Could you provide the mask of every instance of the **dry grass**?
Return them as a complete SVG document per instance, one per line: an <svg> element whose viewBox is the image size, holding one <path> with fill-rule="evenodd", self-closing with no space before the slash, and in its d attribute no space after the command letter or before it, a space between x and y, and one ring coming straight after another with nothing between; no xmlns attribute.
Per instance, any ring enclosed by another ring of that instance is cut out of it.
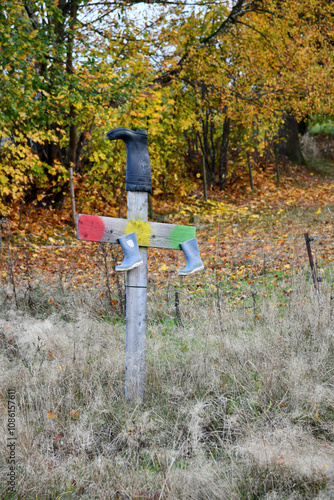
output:
<svg viewBox="0 0 334 500"><path fill-rule="evenodd" d="M127 404L124 399L125 324L121 319L103 320L94 313L96 298L82 292L54 299L61 305L46 318L37 302L46 298L34 296L34 307L27 307L21 295L19 312L3 296L0 321L1 404L1 498L12 498L5 491L7 469L7 389L16 388L16 409L17 445L16 498L25 499L87 498L136 500L227 499L334 499L334 324L330 312L330 298L325 294L319 304L312 289L300 282L283 308L274 297L261 303L261 313L256 319L244 309L225 305L219 314L213 296L198 304L188 300L180 304L184 327L178 326L173 318L173 304L165 302L159 309L155 300L150 303L147 345L147 387L145 404L140 407Z"/></svg>

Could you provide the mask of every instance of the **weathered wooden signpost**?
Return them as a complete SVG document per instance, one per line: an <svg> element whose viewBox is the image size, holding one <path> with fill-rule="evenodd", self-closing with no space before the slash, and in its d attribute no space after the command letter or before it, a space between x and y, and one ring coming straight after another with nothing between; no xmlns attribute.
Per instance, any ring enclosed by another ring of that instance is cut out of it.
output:
<svg viewBox="0 0 334 500"><path fill-rule="evenodd" d="M199 252L197 241L195 235L195 227L160 223L148 222L148 195L151 191L151 169L148 151L148 136L147 131L143 130L132 131L126 128L117 128L107 134L108 139L112 140L121 139L125 142L127 149L126 183L127 197L127 219L112 218L81 214L77 216L77 237L81 240L95 241L113 243L120 243L124 254L124 259L121 265L116 266L116 271L127 271L126 294L126 354L125 395L127 400L142 402L144 398L146 373L146 333L147 301L147 259L148 247L172 249L183 249L187 262L186 268L180 271L178 275L189 275L204 268Z"/></svg>

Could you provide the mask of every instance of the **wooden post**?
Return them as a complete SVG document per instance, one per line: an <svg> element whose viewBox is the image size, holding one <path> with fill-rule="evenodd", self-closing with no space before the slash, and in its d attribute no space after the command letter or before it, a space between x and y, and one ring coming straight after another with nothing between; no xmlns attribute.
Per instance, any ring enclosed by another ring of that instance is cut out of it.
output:
<svg viewBox="0 0 334 500"><path fill-rule="evenodd" d="M179 305L179 294L178 290L175 289L175 305L176 321L178 326L183 326L180 310Z"/></svg>
<svg viewBox="0 0 334 500"><path fill-rule="evenodd" d="M70 187L70 191L71 207L72 215L73 225L76 229L76 215L75 200L74 183L73 170L73 166L71 166L69 167Z"/></svg>
<svg viewBox="0 0 334 500"><path fill-rule="evenodd" d="M125 396L128 401L137 401L140 403L144 401L146 373L146 334L147 312L147 257L148 251L147 247L140 247L140 251L143 261L143 265L127 272L126 297L126 361L125 384ZM128 191L127 196L127 219L144 221L148 221L148 193L144 192L136 192Z"/></svg>
<svg viewBox="0 0 334 500"><path fill-rule="evenodd" d="M202 168L203 184L204 200L207 201L207 187L206 170L205 157L203 153L202 158Z"/></svg>
<svg viewBox="0 0 334 500"><path fill-rule="evenodd" d="M304 237L305 239L308 256L314 285L317 294L319 294L319 285L315 269L312 253L310 243L311 240L308 233L304 233Z"/></svg>
<svg viewBox="0 0 334 500"><path fill-rule="evenodd" d="M247 159L249 171L249 176L250 180L251 190L254 191L253 179L252 172L252 168L250 159L250 155L248 151L247 154Z"/></svg>

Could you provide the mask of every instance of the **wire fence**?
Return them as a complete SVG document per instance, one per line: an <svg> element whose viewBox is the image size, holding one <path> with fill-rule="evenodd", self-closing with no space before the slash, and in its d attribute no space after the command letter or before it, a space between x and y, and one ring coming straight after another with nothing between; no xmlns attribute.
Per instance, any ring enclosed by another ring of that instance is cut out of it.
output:
<svg viewBox="0 0 334 500"><path fill-rule="evenodd" d="M172 317L181 325L189 303L197 301L210 307L222 308L225 303L232 303L236 306L256 310L259 299L279 294L283 303L302 280L312 288L312 276L304 236L257 239L245 238L225 239L217 234L199 245L205 268L204 272L185 277L178 276L178 271L186 266L182 251L149 249L148 256L148 310L160 310L164 317ZM119 245L88 243L69 245L32 245L12 246L8 240L3 240L3 246L0 251L0 275L5 302L12 300L18 304L20 296L33 303L37 295L44 296L45 307L60 307L58 296L75 290L88 294L95 304L94 310L103 315L106 309L120 316L125 315L125 287L126 273L116 273L113 268L124 259ZM315 275L322 294L332 294L334 249L334 239L317 235L311 238Z"/></svg>

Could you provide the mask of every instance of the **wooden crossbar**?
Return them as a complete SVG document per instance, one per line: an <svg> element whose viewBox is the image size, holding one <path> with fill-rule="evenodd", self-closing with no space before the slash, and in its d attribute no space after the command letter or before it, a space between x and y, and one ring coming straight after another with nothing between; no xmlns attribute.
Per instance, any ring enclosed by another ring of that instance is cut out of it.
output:
<svg viewBox="0 0 334 500"><path fill-rule="evenodd" d="M181 249L180 243L196 237L196 228L193 226L189 226L160 223L137 220L131 220L90 215L79 214L77 217L77 236L79 240L94 241L112 243L118 243L118 238L132 232L136 232L139 246L143 247L147 247L171 249Z"/></svg>

